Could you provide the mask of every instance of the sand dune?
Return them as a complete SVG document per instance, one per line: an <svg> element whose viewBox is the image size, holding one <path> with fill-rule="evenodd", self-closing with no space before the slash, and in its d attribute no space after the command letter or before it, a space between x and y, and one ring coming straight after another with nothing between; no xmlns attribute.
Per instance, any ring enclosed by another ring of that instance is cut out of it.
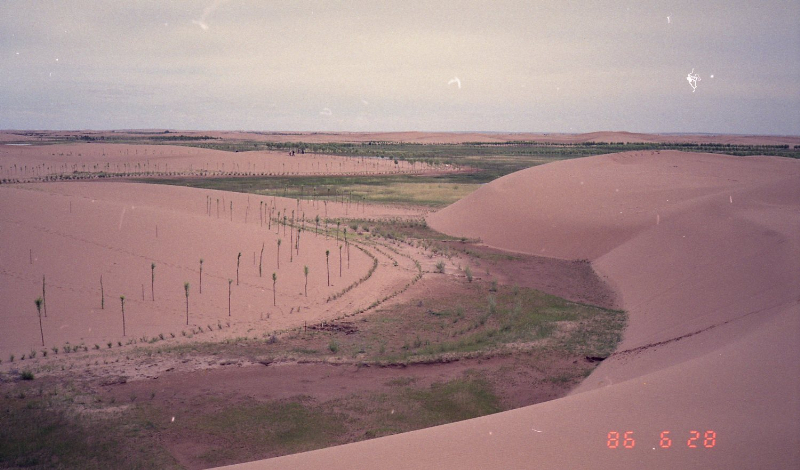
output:
<svg viewBox="0 0 800 470"><path fill-rule="evenodd" d="M199 138L213 137L218 139L275 142L333 143L384 142L397 142L431 144L454 144L472 142L494 142L525 141L555 143L616 142L641 143L663 142L674 143L713 143L743 145L800 145L800 136L779 136L720 134L649 134L620 131L603 131L577 134L557 133L527 133L471 132L420 132L416 131L394 132L258 132L236 131L187 131L171 131L172 136L185 136ZM0 142L31 143L50 138L69 139L79 139L84 136L112 138L144 138L150 136L164 137L164 130L151 131L0 131Z"/></svg>
<svg viewBox="0 0 800 470"><path fill-rule="evenodd" d="M232 175L363 175L453 171L452 168L434 166L419 162L414 164L404 161L376 158L362 158L312 154L297 154L289 156L288 152L268 151L235 152L170 145L140 145L89 143L45 145L18 145L0 144L0 179L16 181L27 181L51 175L96 174L103 172L111 175L152 176L185 175L219 176Z"/></svg>
<svg viewBox="0 0 800 470"><path fill-rule="evenodd" d="M606 155L549 164L504 177L428 218L433 227L457 236L480 237L486 244L509 250L557 257L587 259L614 286L631 319L620 349L568 397L512 411L415 432L237 466L241 469L284 468L637 468L797 468L800 464L800 283L800 161L767 157L738 157L671 152Z"/></svg>
<svg viewBox="0 0 800 470"><path fill-rule="evenodd" d="M180 333L211 325L214 331L204 333L203 339L256 335L336 317L365 306L405 284L416 272L382 258L375 275L352 292L328 303L327 299L366 274L374 260L351 245L349 270L344 250L342 277L339 273L339 250L335 239L303 231L298 249L289 257L295 235L273 223L269 231L267 217L258 213L274 207L273 216L306 217L306 228L313 229L315 216L342 217L345 213L367 217L407 215L408 211L380 206L359 207L316 202L168 186L103 182L74 182L0 186L0 297L5 303L0 315L0 354L3 359L43 349L34 299L42 294L42 276L46 276L46 317L43 322L46 349L84 343L88 347L163 335L174 342L186 339ZM189 322L187 327L184 282L190 282ZM120 295L125 295L126 335L122 331ZM330 251L331 287L327 287L326 250ZM276 297L277 305L273 305L272 272L277 272ZM228 279L233 279L230 317L228 310ZM306 264L309 268L307 297L304 290ZM151 286L151 262L156 264L154 286ZM237 253L242 253L237 286ZM200 258L203 262L202 294L200 290ZM105 302L101 306L101 275ZM282 240L278 267L278 239Z"/></svg>

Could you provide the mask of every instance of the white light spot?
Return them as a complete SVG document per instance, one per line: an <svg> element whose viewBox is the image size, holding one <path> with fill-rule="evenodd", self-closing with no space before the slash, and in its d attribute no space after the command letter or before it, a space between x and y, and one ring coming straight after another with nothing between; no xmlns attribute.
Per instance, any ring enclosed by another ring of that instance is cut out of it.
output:
<svg viewBox="0 0 800 470"><path fill-rule="evenodd" d="M667 20L668 24L671 23L671 16L667 16Z"/></svg>
<svg viewBox="0 0 800 470"><path fill-rule="evenodd" d="M712 78L713 80L714 76L713 74L709 76L711 77L709 78Z"/></svg>
<svg viewBox="0 0 800 470"><path fill-rule="evenodd" d="M694 69L692 69L692 71L688 74L686 78L693 90L694 93L697 87L697 82L701 80L699 76L695 74L694 73Z"/></svg>
<svg viewBox="0 0 800 470"><path fill-rule="evenodd" d="M213 2L203 10L203 14L201 16L198 20L192 20L192 23L197 25L205 31L209 29L207 22L208 17L220 6L229 0L213 0Z"/></svg>
<svg viewBox="0 0 800 470"><path fill-rule="evenodd" d="M174 416L171 418L171 422L174 422L175 421L175 417Z"/></svg>
<svg viewBox="0 0 800 470"><path fill-rule="evenodd" d="M454 84L456 84L459 90L460 88L461 90L461 82L459 78L457 77L455 77L448 81L448 86Z"/></svg>
<svg viewBox="0 0 800 470"><path fill-rule="evenodd" d="M327 116L331 116L332 114L332 113L331 109L326 107L321 110L319 114L322 115Z"/></svg>

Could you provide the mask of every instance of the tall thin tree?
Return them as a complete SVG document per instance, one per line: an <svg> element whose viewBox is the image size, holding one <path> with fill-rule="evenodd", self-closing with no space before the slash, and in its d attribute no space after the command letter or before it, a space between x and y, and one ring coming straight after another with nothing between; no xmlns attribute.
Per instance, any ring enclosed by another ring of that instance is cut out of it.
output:
<svg viewBox="0 0 800 470"><path fill-rule="evenodd" d="M262 277L262 268L263 254L265 246L265 244L266 243L262 242L262 248L260 253L259 262L259 277Z"/></svg>
<svg viewBox="0 0 800 470"><path fill-rule="evenodd" d="M43 348L45 344L44 341L43 333L42 316L42 308L43 300L40 296L39 298L35 299L35 304L37 309L40 327L40 331L42 344Z"/></svg>
<svg viewBox="0 0 800 470"><path fill-rule="evenodd" d="M202 277L203 265L204 261L203 258L200 258L199 277L199 293L202 294Z"/></svg>
<svg viewBox="0 0 800 470"><path fill-rule="evenodd" d="M239 268L240 264L241 252L239 252L237 256L237 262L236 277L237 287L239 284Z"/></svg>
<svg viewBox="0 0 800 470"><path fill-rule="evenodd" d="M273 282L273 303L275 307L276 305L276 287L277 275L274 271L272 276Z"/></svg>
<svg viewBox="0 0 800 470"><path fill-rule="evenodd" d="M339 272L341 278L342 276L342 245L340 244L338 245L339 253Z"/></svg>
<svg viewBox="0 0 800 470"><path fill-rule="evenodd" d="M305 291L305 295L307 298L307 288L308 280L309 268L306 264L306 266L304 266L305 286L304 291Z"/></svg>
<svg viewBox="0 0 800 470"><path fill-rule="evenodd" d="M151 301L154 301L154 271L156 266L155 263L151 263Z"/></svg>
<svg viewBox="0 0 800 470"><path fill-rule="evenodd" d="M189 297L190 283L185 281L184 285L186 301L186 325L190 324L189 323Z"/></svg>
<svg viewBox="0 0 800 470"><path fill-rule="evenodd" d="M229 313L229 318L231 315L231 286L233 281L232 279L228 279L229 289L229 297L228 301Z"/></svg>
<svg viewBox="0 0 800 470"><path fill-rule="evenodd" d="M126 296L122 295L120 297L121 302L122 320L123 332L123 336L126 336L126 332L125 315L124 311L125 297Z"/></svg>
<svg viewBox="0 0 800 470"><path fill-rule="evenodd" d="M100 278L101 296L101 309L104 309L104 290L102 276L101 274Z"/></svg>
<svg viewBox="0 0 800 470"><path fill-rule="evenodd" d="M280 266L280 248L282 241L280 238L277 241L277 267L279 270Z"/></svg>
<svg viewBox="0 0 800 470"><path fill-rule="evenodd" d="M330 286L330 282L329 263L329 257L330 251L328 250L326 250L326 261L327 281L327 285Z"/></svg>
<svg viewBox="0 0 800 470"><path fill-rule="evenodd" d="M350 269L350 258L349 243L347 237L347 229L345 226L344 231L344 235L343 237L345 245L345 250L347 254L347 261L348 269Z"/></svg>

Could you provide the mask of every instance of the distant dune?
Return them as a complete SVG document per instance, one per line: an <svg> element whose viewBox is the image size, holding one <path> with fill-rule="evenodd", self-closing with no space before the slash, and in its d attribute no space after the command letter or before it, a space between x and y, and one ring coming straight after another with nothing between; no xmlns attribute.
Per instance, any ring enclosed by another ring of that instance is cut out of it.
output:
<svg viewBox="0 0 800 470"><path fill-rule="evenodd" d="M296 142L317 143L340 142L397 142L439 144L450 144L470 142L491 142L498 143L514 141L524 141L558 143L611 142L641 143L646 142L691 143L711 143L749 145L800 145L800 136L774 136L727 134L653 134L618 131L603 131L577 134L551 133L450 132L262 132L236 131L172 131L167 135L164 130L118 130L116 131L0 131L0 142L31 142L45 138L74 138L87 135L97 137L104 136L114 138L159 136L168 135L172 137L179 136L210 137L231 140L246 140L276 142Z"/></svg>
<svg viewBox="0 0 800 470"><path fill-rule="evenodd" d="M608 359L570 396L538 405L425 430L233 467L240 469L289 468L351 469L356 468L470 469L551 468L796 468L800 467L800 171L800 161L770 157L741 157L675 152L632 152L557 162L514 173L489 184L429 218L430 226L455 236L480 237L488 245L514 251L561 258L592 260L593 268L614 287L631 318L618 352Z"/></svg>

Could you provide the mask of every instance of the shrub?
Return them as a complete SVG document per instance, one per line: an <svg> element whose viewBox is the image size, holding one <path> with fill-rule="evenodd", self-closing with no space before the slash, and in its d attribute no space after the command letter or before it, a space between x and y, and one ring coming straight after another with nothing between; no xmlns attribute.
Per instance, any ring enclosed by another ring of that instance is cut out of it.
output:
<svg viewBox="0 0 800 470"><path fill-rule="evenodd" d="M465 274L468 281L468 282L472 282L473 280L473 275L471 270L469 266L468 265L465 269Z"/></svg>
<svg viewBox="0 0 800 470"><path fill-rule="evenodd" d="M339 346L335 339L331 339L331 340L328 346L329 350L333 353L334 353L338 352L339 348Z"/></svg>
<svg viewBox="0 0 800 470"><path fill-rule="evenodd" d="M436 272L439 273L444 273L445 271L445 263L442 261L441 261L436 264Z"/></svg>
<svg viewBox="0 0 800 470"><path fill-rule="evenodd" d="M21 372L20 377L23 380L33 380L34 378L34 376L32 372L28 370L24 370L26 371Z"/></svg>
<svg viewBox="0 0 800 470"><path fill-rule="evenodd" d="M497 305L495 297L491 294L488 298L488 303L489 313L492 314L496 313L497 309Z"/></svg>

